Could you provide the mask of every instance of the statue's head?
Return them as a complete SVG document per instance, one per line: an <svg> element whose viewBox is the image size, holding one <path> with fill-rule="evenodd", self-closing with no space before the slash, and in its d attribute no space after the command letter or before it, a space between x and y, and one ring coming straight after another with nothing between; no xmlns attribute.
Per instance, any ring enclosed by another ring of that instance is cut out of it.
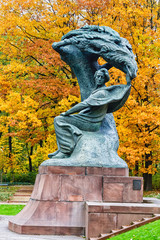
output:
<svg viewBox="0 0 160 240"><path fill-rule="evenodd" d="M107 70L108 69L103 68L101 69L96 71L94 76L96 84L96 86L103 86L105 83L106 82L110 81L109 80L109 74Z"/></svg>

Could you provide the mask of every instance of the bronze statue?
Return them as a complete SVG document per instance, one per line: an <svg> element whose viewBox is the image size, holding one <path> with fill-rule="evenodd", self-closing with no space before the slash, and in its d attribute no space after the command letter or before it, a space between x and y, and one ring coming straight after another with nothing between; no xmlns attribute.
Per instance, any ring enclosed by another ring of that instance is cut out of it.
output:
<svg viewBox="0 0 160 240"><path fill-rule="evenodd" d="M61 57L71 68L77 77L81 93L81 102L70 109L66 112L55 118L54 123L58 146L58 150L54 153L48 154L51 159L42 163L42 165L58 165L63 164L78 166L88 166L127 167L123 160L117 155L118 143L118 137L112 113L122 107L126 101L130 93L131 85L131 80L136 76L137 66L131 46L126 39L120 37L117 32L108 27L91 26L87 26L76 30L74 30L63 36L62 41L53 44L53 48L60 53ZM109 77L108 70L113 66L123 71L126 75L127 84L115 85L106 87L105 82L109 81ZM102 57L108 62L101 66L97 61L99 57ZM102 142L106 142L106 147L101 145Z"/></svg>

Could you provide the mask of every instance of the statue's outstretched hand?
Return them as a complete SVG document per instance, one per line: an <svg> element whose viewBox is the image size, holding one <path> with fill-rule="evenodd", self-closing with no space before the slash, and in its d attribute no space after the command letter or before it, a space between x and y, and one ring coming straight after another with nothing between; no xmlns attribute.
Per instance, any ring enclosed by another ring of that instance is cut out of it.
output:
<svg viewBox="0 0 160 240"><path fill-rule="evenodd" d="M70 109L65 112L64 112L59 115L64 116L68 116L77 112L79 112L89 106L88 105L88 104L85 103L85 101L83 102L81 102L75 105Z"/></svg>
<svg viewBox="0 0 160 240"><path fill-rule="evenodd" d="M70 45L71 44L71 40L70 39L66 39L64 40L59 42L55 42L52 44L52 48L55 50L59 49L61 47L65 47L63 46Z"/></svg>
<svg viewBox="0 0 160 240"><path fill-rule="evenodd" d="M126 67L127 70L126 77L127 84L131 84L132 79L134 79L136 77L137 73L137 67L134 72L131 72L128 67L127 65Z"/></svg>
<svg viewBox="0 0 160 240"><path fill-rule="evenodd" d="M63 112L59 115L62 116L67 116L70 115L66 112Z"/></svg>

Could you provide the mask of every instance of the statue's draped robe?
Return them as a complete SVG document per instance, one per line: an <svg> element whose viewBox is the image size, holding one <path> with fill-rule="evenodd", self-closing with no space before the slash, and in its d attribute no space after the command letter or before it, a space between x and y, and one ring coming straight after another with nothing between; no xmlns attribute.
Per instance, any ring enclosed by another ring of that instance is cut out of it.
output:
<svg viewBox="0 0 160 240"><path fill-rule="evenodd" d="M131 86L129 85L117 85L108 87L105 86L100 88L93 91L89 97L81 103L84 105L84 109L77 114L66 116L62 116L56 117L54 122L57 141L60 151L66 154L71 154L83 133L82 131L94 132L99 130L102 122L105 117L106 113L110 113L115 111L122 107L127 99L129 95Z"/></svg>

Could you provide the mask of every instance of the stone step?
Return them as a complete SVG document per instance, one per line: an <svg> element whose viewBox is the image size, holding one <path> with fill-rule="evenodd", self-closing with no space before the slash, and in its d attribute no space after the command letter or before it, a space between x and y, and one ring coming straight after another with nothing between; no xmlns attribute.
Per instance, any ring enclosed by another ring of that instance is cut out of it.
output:
<svg viewBox="0 0 160 240"><path fill-rule="evenodd" d="M27 192L17 192L13 195L16 196L31 196L31 193Z"/></svg>
<svg viewBox="0 0 160 240"><path fill-rule="evenodd" d="M21 186L23 187L19 187L17 190L17 192L27 192L31 193L33 190L33 186Z"/></svg>
<svg viewBox="0 0 160 240"><path fill-rule="evenodd" d="M13 196L12 199L9 200L9 202L28 202L30 198L30 196Z"/></svg>
<svg viewBox="0 0 160 240"><path fill-rule="evenodd" d="M30 186L26 185L28 186L18 186L18 188L16 192L15 192L13 196L8 202L11 203L27 203L29 200L31 196L33 190L33 186L31 185L32 186L28 185Z"/></svg>
<svg viewBox="0 0 160 240"><path fill-rule="evenodd" d="M19 205L24 204L26 205L28 202L24 201L13 201L9 200L8 202L7 200L7 203L14 204L21 204Z"/></svg>
<svg viewBox="0 0 160 240"><path fill-rule="evenodd" d="M19 185L20 188L26 189L30 189L34 187L34 185Z"/></svg>
<svg viewBox="0 0 160 240"><path fill-rule="evenodd" d="M100 237L104 237L108 236L108 234L101 234Z"/></svg>
<svg viewBox="0 0 160 240"><path fill-rule="evenodd" d="M21 189L15 192L21 193L19 192L25 192L29 194L33 193L32 192L32 190L23 190L25 189L21 190Z"/></svg>
<svg viewBox="0 0 160 240"><path fill-rule="evenodd" d="M160 217L160 214L154 214L153 217Z"/></svg>
<svg viewBox="0 0 160 240"><path fill-rule="evenodd" d="M12 196L14 197L11 199L21 200L19 201L24 200L30 199L30 196Z"/></svg>
<svg viewBox="0 0 160 240"><path fill-rule="evenodd" d="M143 218L142 221L147 221L151 219L152 219L152 217L150 218ZM135 223L136 225L136 222L132 222Z"/></svg>
<svg viewBox="0 0 160 240"><path fill-rule="evenodd" d="M129 225L124 226L126 225L122 226L121 225L121 229L124 229L129 227Z"/></svg>
<svg viewBox="0 0 160 240"><path fill-rule="evenodd" d="M143 221L141 220L137 221L133 221L131 224L131 225L135 225L140 223L141 222ZM146 220L150 219L151 218L146 218Z"/></svg>
<svg viewBox="0 0 160 240"><path fill-rule="evenodd" d="M110 234L111 233L117 233L115 232L119 231L119 229L114 229L116 230L111 230Z"/></svg>

